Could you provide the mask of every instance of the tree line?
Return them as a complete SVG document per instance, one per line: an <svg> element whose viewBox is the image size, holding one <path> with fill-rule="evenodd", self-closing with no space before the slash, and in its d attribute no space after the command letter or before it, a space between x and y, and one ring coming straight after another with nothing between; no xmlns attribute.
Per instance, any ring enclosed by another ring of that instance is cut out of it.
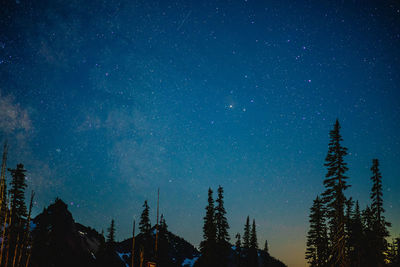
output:
<svg viewBox="0 0 400 267"><path fill-rule="evenodd" d="M32 191L30 200L29 211L27 208L25 202L25 189L27 188L25 171L23 164L17 164L15 169L6 168L8 147L7 142L4 143L0 182L0 236L1 240L0 249L0 266L9 267L16 267L22 266L26 267L29 265L32 248L32 243L30 229L31 213L33 205L34 192ZM7 192L6 170L8 170L11 176L10 188Z"/></svg>
<svg viewBox="0 0 400 267"><path fill-rule="evenodd" d="M224 191L222 187L219 185L217 192L216 206L213 197L213 192L210 187L208 191L208 204L206 207L206 214L204 218L203 231L203 240L200 244L200 249L201 255L194 267L201 267L205 266L216 267L223 267L230 266L230 262L235 262L234 266L243 267L254 267L259 266L259 254L255 219L254 218L250 227L250 219L248 215L246 221L244 228L243 239L239 233L236 234L236 238L235 247L230 244L230 237L228 233L229 225L226 216L226 212L224 205L223 195ZM268 244L266 240L264 249L265 255L269 256L268 249ZM263 264L268 267L268 260L264 259Z"/></svg>
<svg viewBox="0 0 400 267"><path fill-rule="evenodd" d="M330 140L324 166L328 169L323 183L326 191L317 196L313 202L309 217L310 227L308 232L305 257L311 267L367 267L400 266L400 238L394 239L392 243L388 242L389 234L388 229L391 225L384 216L382 180L378 159L372 159L371 180L372 185L370 195L371 203L361 210L359 202L345 196L345 192L350 186L346 173L348 169L347 164L344 159L347 154L348 149L342 145L343 138L340 133L341 127L337 119L330 133Z"/></svg>

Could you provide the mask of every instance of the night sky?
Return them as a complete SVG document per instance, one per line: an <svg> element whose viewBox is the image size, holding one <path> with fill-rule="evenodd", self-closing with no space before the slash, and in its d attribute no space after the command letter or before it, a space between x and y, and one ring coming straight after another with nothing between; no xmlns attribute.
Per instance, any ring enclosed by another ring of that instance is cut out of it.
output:
<svg viewBox="0 0 400 267"><path fill-rule="evenodd" d="M362 208L368 204L372 159L379 158L383 176L384 204L393 237L400 234L400 79L400 3L395 1L188 1L111 0L107 1L49 0L6 2L0 9L0 141L9 140L9 168L22 161L28 171L28 189L36 192L35 215L58 196L67 203L76 221L101 231L109 226L111 219L115 217L119 241L131 236L132 217L139 218L144 200L149 199L152 223L155 223L156 192L160 186L160 208L171 230L197 246L201 241L208 187L223 186L231 238L242 231L247 215L256 219L260 248L267 238L272 255L295 267L303 266L309 209L316 195L323 192L322 183L327 169L323 166L329 142L329 133L337 117L342 125L343 144L350 150L347 157L349 182L352 186L345 194L360 201Z"/></svg>

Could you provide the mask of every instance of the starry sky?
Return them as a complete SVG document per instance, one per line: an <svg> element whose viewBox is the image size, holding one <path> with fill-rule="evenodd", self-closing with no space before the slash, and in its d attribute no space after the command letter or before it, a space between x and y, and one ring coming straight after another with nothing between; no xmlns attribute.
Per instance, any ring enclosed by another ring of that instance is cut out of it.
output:
<svg viewBox="0 0 400 267"><path fill-rule="evenodd" d="M400 235L400 201L397 195L400 190L400 75L400 4L396 1L252 1L182 1L116 0L95 1L63 0L7 1L0 11L0 138L9 142L9 168L22 161L28 171L28 189L36 192L35 215L58 196L67 202L76 221L102 231L115 217L119 241L129 237L133 217L139 218L144 200L148 199L154 224L157 187L160 187L160 208L171 230L197 246L202 239L202 220L207 202L207 189L223 186L231 237L242 231L247 215L256 219L260 246L268 239L271 254L293 267L305 266L304 255L309 209L315 196L323 191L322 182L327 169L323 166L329 140L328 134L337 117L342 125L343 144L350 150L347 156L349 183L353 186L345 193L360 201L363 208L368 204L372 158L379 158L383 177L386 218L393 223L392 236Z"/></svg>

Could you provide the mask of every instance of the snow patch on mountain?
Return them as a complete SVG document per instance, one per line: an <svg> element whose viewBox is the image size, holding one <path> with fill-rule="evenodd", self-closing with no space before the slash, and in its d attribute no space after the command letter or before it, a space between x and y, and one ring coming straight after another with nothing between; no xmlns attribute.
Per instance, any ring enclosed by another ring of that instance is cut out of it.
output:
<svg viewBox="0 0 400 267"><path fill-rule="evenodd" d="M182 262L182 267L193 267L195 263L198 259L200 257L195 257L191 259L187 258Z"/></svg>

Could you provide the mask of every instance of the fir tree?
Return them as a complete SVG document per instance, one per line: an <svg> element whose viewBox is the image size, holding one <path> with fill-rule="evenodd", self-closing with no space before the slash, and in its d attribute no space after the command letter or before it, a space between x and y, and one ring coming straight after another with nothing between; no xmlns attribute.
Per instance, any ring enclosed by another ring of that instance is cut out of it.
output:
<svg viewBox="0 0 400 267"><path fill-rule="evenodd" d="M216 239L217 243L223 244L228 243L228 242L230 238L228 233L229 225L227 221L225 207L224 209L223 192L223 188L219 185L218 192L218 197L216 200L217 205L215 209L216 234Z"/></svg>
<svg viewBox="0 0 400 267"><path fill-rule="evenodd" d="M247 216L246 223L244 228L243 243L243 248L247 249L250 248L250 229L249 216Z"/></svg>
<svg viewBox="0 0 400 267"><path fill-rule="evenodd" d="M160 232L162 231L167 232L168 228L168 226L167 225L164 217L162 213L161 215L160 220Z"/></svg>
<svg viewBox="0 0 400 267"><path fill-rule="evenodd" d="M306 258L311 267L318 267L325 266L327 262L328 254L328 248L327 243L328 239L327 234L327 229L325 223L325 213L323 205L322 200L317 196L313 203L310 213L310 220L309 218L310 226L310 230L308 231L307 240Z"/></svg>
<svg viewBox="0 0 400 267"><path fill-rule="evenodd" d="M241 255L242 257L241 248L242 246L241 241L241 237L240 233L237 233L235 237L236 237L236 241L235 245L236 249L235 250L237 258L237 266L241 267Z"/></svg>
<svg viewBox="0 0 400 267"><path fill-rule="evenodd" d="M374 218L373 213L369 206L368 205L362 213L362 220L364 233L363 252L363 257L361 266L376 266L377 259L376 258L376 254L375 252L376 250L374 242L375 237L374 228Z"/></svg>
<svg viewBox="0 0 400 267"><path fill-rule="evenodd" d="M215 212L213 196L213 191L209 187L208 194L208 204L206 207L206 214L204 218L203 235L204 240L200 243L200 250L202 255L199 259L199 266L217 266L216 241L216 233Z"/></svg>
<svg viewBox="0 0 400 267"><path fill-rule="evenodd" d="M218 188L218 196L216 200L215 214L216 234L216 242L217 248L216 246L218 257L218 266L224 267L228 265L228 260L230 249L228 229L229 229L229 225L227 221L225 207L224 209L223 193L223 189L220 185Z"/></svg>
<svg viewBox="0 0 400 267"><path fill-rule="evenodd" d="M267 254L269 254L268 242L269 241L265 240L264 248L264 252Z"/></svg>
<svg viewBox="0 0 400 267"><path fill-rule="evenodd" d="M253 219L251 231L250 240L249 259L250 264L248 265L251 266L257 267L258 265L258 243L257 239L256 226L255 219Z"/></svg>
<svg viewBox="0 0 400 267"><path fill-rule="evenodd" d="M7 191L6 172L6 167L8 148L7 141L5 141L3 149L3 153L1 169L0 182L0 221L3 222L3 220L8 209L7 204Z"/></svg>
<svg viewBox="0 0 400 267"><path fill-rule="evenodd" d="M354 202L351 197L346 201L345 206L346 204L345 223L345 230L346 254L346 258L349 259L350 255L353 250L353 245L350 240L352 235L352 224L353 208Z"/></svg>
<svg viewBox="0 0 400 267"><path fill-rule="evenodd" d="M236 250L237 252L239 248L239 252L241 247L242 247L241 241L241 237L240 233L237 233L235 237L236 237L236 241L235 246L236 246Z"/></svg>
<svg viewBox="0 0 400 267"><path fill-rule="evenodd" d="M367 232L372 232L373 230L373 220L374 222L373 214L369 206L367 205L365 209L362 213L362 221L364 230L367 234Z"/></svg>
<svg viewBox="0 0 400 267"><path fill-rule="evenodd" d="M377 266L384 266L384 253L387 249L387 244L386 237L390 236L387 229L391 224L386 221L383 215L385 211L383 207L382 179L382 176L379 170L379 163L378 159L373 159L373 164L371 168L373 175L371 178L373 185L371 192L371 198L372 202L371 207L371 211L373 218L372 230L374 234L373 241L375 248L375 257Z"/></svg>
<svg viewBox="0 0 400 267"><path fill-rule="evenodd" d="M250 244L250 248L254 249L258 249L258 245L256 229L255 219L253 219L252 227L251 229Z"/></svg>
<svg viewBox="0 0 400 267"><path fill-rule="evenodd" d="M250 221L249 216L247 216L246 221L244 228L243 238L242 257L242 262L243 266L250 266L251 263L250 258L250 234L251 236Z"/></svg>
<svg viewBox="0 0 400 267"><path fill-rule="evenodd" d="M342 138L340 134L340 126L337 119L334 128L330 133L330 142L328 148L328 152L324 164L328 169L324 183L326 189L322 197L327 209L327 216L329 224L332 253L332 264L338 267L346 266L345 218L344 213L344 208L346 200L344 193L344 191L350 186L346 184L347 177L345 175L345 173L348 169L343 157L347 155L347 148L341 145Z"/></svg>
<svg viewBox="0 0 400 267"><path fill-rule="evenodd" d="M140 218L139 227L141 233L146 235L150 233L151 227L151 225L149 217L149 207L147 203L147 201L146 199L143 205L143 210Z"/></svg>
<svg viewBox="0 0 400 267"><path fill-rule="evenodd" d="M358 201L356 201L355 210L353 216L351 220L350 229L349 246L352 250L350 252L349 258L350 262L350 266L359 267L361 267L362 258L363 250L363 244L364 238L362 221L360 209Z"/></svg>
<svg viewBox="0 0 400 267"><path fill-rule="evenodd" d="M12 219L13 225L20 224L20 220L27 216L27 209L25 203L25 189L27 185L25 180L26 178L25 174L26 170L24 168L23 164L18 164L16 169L8 169L11 174L12 178L11 184L11 188L9 191L11 199Z"/></svg>
<svg viewBox="0 0 400 267"><path fill-rule="evenodd" d="M107 239L107 243L111 244L115 243L115 222L113 218L111 221L110 227L106 230L108 231Z"/></svg>

